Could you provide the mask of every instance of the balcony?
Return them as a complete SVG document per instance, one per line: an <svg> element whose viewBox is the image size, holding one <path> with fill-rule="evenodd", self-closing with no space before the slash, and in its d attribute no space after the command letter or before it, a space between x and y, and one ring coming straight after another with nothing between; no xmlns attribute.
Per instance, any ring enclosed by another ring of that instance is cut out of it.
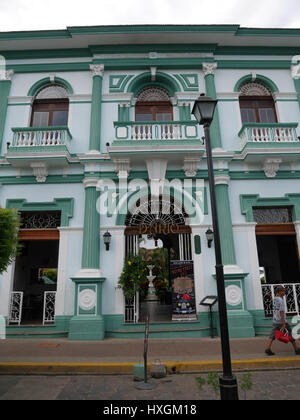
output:
<svg viewBox="0 0 300 420"><path fill-rule="evenodd" d="M300 142L296 130L298 126L298 123L244 123L238 135L242 141L242 150L236 153L236 158L241 159L247 162L257 162L266 157L275 158L280 158L284 162L291 162L300 157Z"/></svg>
<svg viewBox="0 0 300 420"><path fill-rule="evenodd" d="M13 139L7 150L6 158L8 162L17 167L25 167L34 160L52 162L50 166L64 166L70 159L69 147L72 136L67 126L57 126L53 127L32 127L12 128L13 134Z"/></svg>
<svg viewBox="0 0 300 420"><path fill-rule="evenodd" d="M203 155L205 148L202 139L202 133L200 136L200 129L196 121L188 120L190 121L155 121L151 122L147 121L143 122L114 122L115 132L115 138L107 151L112 155L120 155L125 156L142 153L160 154L161 155L174 152L183 153L195 153Z"/></svg>

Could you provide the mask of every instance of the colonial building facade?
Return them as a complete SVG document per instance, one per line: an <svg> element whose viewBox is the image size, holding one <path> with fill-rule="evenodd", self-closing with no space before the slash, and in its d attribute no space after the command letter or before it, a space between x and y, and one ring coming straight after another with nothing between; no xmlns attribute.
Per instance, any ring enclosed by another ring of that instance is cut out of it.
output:
<svg viewBox="0 0 300 420"><path fill-rule="evenodd" d="M251 337L268 333L272 315L272 300L275 284L285 284L287 289L286 303L289 316L299 314L300 302L300 128L300 82L299 29L246 29L236 25L154 26L128 26L72 27L62 30L0 33L0 206L19 209L22 221L19 233L22 248L14 263L0 277L0 314L6 318L8 337L28 336L67 337L72 340L101 340L107 337L143 337L145 314L150 314L150 337L205 337L211 334L208 307L201 303L206 296L216 296L214 241L206 239L212 225L207 166L203 130L190 113L194 102L203 92L219 101L210 130L211 135L230 336L235 337ZM119 284L126 257L138 255L142 249L147 257L156 249L164 249L166 270L164 296L151 292L155 279L164 268L149 262L147 274L150 286L146 297L138 293L128 298ZM217 302L212 308L215 333L219 333Z"/></svg>

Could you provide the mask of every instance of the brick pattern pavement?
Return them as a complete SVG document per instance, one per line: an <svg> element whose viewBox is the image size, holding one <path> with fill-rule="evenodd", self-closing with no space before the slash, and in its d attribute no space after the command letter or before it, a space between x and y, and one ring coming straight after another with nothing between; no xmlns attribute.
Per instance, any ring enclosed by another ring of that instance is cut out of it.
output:
<svg viewBox="0 0 300 420"><path fill-rule="evenodd" d="M135 388L136 383L131 375L81 375L59 376L18 376L0 375L0 400L106 400L110 402L120 400L175 401L184 400L188 401L207 400L214 400L219 398L219 394L216 396L210 385L205 385L200 389L196 381L196 377L208 378L206 374L178 374L167 376L161 379L151 379L157 386L151 390L139 390ZM247 392L247 400L300 400L300 370L281 370L279 371L260 371L252 373L253 389ZM240 389L239 394L240 399L244 400L244 394ZM239 382L243 373L238 373L237 378Z"/></svg>

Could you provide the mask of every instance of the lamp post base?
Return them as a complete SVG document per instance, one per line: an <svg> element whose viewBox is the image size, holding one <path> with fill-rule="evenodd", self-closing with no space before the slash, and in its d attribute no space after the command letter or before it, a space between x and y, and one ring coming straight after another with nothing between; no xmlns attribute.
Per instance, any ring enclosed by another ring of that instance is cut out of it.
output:
<svg viewBox="0 0 300 420"><path fill-rule="evenodd" d="M220 376L219 380L220 386L220 392L221 400L239 400L238 393L238 386L237 381L235 376L234 375L229 377L225 376Z"/></svg>

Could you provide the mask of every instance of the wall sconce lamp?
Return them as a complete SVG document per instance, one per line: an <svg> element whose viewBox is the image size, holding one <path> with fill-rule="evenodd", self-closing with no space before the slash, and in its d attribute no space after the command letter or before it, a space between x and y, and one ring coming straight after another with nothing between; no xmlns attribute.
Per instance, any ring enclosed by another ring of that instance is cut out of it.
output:
<svg viewBox="0 0 300 420"><path fill-rule="evenodd" d="M107 231L103 236L105 247L106 245L106 251L109 251L109 248L111 240L111 234Z"/></svg>
<svg viewBox="0 0 300 420"><path fill-rule="evenodd" d="M214 232L209 228L206 232L207 244L208 248L211 248L211 244L214 238Z"/></svg>

